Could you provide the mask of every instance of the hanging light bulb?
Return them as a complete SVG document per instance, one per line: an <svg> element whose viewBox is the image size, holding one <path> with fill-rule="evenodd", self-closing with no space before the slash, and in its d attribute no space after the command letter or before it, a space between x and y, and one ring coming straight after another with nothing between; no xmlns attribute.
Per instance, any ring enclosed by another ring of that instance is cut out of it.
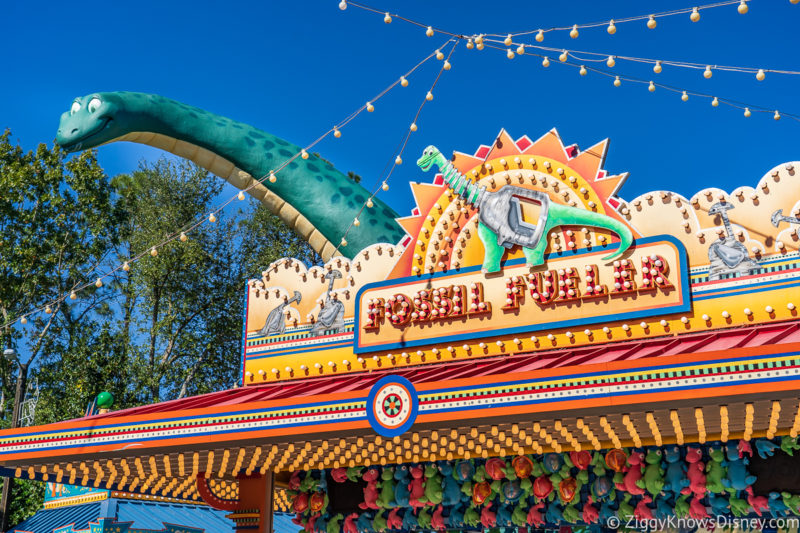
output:
<svg viewBox="0 0 800 533"><path fill-rule="evenodd" d="M158 254L158 252L155 246L151 248L150 253L150 254L152 257L156 257Z"/></svg>
<svg viewBox="0 0 800 533"><path fill-rule="evenodd" d="M484 38L482 34L479 34L475 39L476 44L482 44Z"/></svg>
<svg viewBox="0 0 800 533"><path fill-rule="evenodd" d="M382 184L382 187L381 187L383 191L388 191L389 187L388 183L385 180Z"/></svg>
<svg viewBox="0 0 800 533"><path fill-rule="evenodd" d="M650 92L654 92L656 89L656 87L652 81L650 81L649 84L648 89Z"/></svg>
<svg viewBox="0 0 800 533"><path fill-rule="evenodd" d="M516 50L517 55L523 55L525 52L525 48L523 45L519 45Z"/></svg>
<svg viewBox="0 0 800 533"><path fill-rule="evenodd" d="M369 112L373 112L374 111L374 107L372 103L371 102L367 102L366 106L366 110Z"/></svg>
<svg viewBox="0 0 800 533"><path fill-rule="evenodd" d="M402 164L402 160L401 156L398 155L395 160L395 165L399 165Z"/></svg>
<svg viewBox="0 0 800 533"><path fill-rule="evenodd" d="M691 15L690 13L690 20L693 22L698 22L700 19L700 15L699 11L697 7L693 7Z"/></svg>
<svg viewBox="0 0 800 533"><path fill-rule="evenodd" d="M188 239L188 237L185 232L181 232L180 237L179 237L182 242L186 242Z"/></svg>
<svg viewBox="0 0 800 533"><path fill-rule="evenodd" d="M545 68L550 66L550 61L548 57L546 56L545 56L542 62L542 66L545 67Z"/></svg>
<svg viewBox="0 0 800 533"><path fill-rule="evenodd" d="M741 1L737 9L738 13L741 14L746 14L749 10L746 0L741 0Z"/></svg>
<svg viewBox="0 0 800 533"><path fill-rule="evenodd" d="M48 304L45 309L45 313L48 314L52 314L52 309Z"/></svg>
<svg viewBox="0 0 800 533"><path fill-rule="evenodd" d="M440 50L436 50L435 55L436 53L436 58L437 60L441 60L444 59L444 55Z"/></svg>
<svg viewBox="0 0 800 533"><path fill-rule="evenodd" d="M387 25L388 24L392 22L392 18L388 12L386 13L385 14L384 21Z"/></svg>
<svg viewBox="0 0 800 533"><path fill-rule="evenodd" d="M310 157L309 156L308 152L304 149L302 150L301 151L301 158L305 160L306 160Z"/></svg>
<svg viewBox="0 0 800 533"><path fill-rule="evenodd" d="M73 300L77 299L77 295L75 291L71 291L69 298Z"/></svg>
<svg viewBox="0 0 800 533"><path fill-rule="evenodd" d="M613 19L612 19L609 24L607 31L610 35L612 35L616 33L616 27Z"/></svg>
<svg viewBox="0 0 800 533"><path fill-rule="evenodd" d="M347 4L346 0L341 0L338 5L339 9L343 11L347 9Z"/></svg>
<svg viewBox="0 0 800 533"><path fill-rule="evenodd" d="M415 132L416 132L418 128L415 122L410 125L410 131Z"/></svg>
<svg viewBox="0 0 800 533"><path fill-rule="evenodd" d="M756 79L759 81L763 81L765 78L765 73L763 69L759 69L756 75Z"/></svg>
<svg viewBox="0 0 800 533"><path fill-rule="evenodd" d="M781 119L781 116L778 110L776 110L773 117L776 121Z"/></svg>
<svg viewBox="0 0 800 533"><path fill-rule="evenodd" d="M647 27L650 29L655 29L657 25L657 22L654 16L655 15L650 15L647 22Z"/></svg>
<svg viewBox="0 0 800 533"><path fill-rule="evenodd" d="M542 42L544 39L544 34L543 30L540 29L537 33L535 37L535 40L538 42Z"/></svg>
<svg viewBox="0 0 800 533"><path fill-rule="evenodd" d="M718 107L719 103L718 98L716 97L714 97L711 103L712 106L714 107Z"/></svg>
<svg viewBox="0 0 800 533"><path fill-rule="evenodd" d="M504 44L507 46L511 46L512 42L512 35L510 34L508 34L506 38L504 40Z"/></svg>
<svg viewBox="0 0 800 533"><path fill-rule="evenodd" d="M340 246L344 246L343 247L347 246L347 240L343 237L341 240Z"/></svg>
<svg viewBox="0 0 800 533"><path fill-rule="evenodd" d="M606 63L609 68L614 67L616 63L615 59L613 56L609 56Z"/></svg>
<svg viewBox="0 0 800 533"><path fill-rule="evenodd" d="M468 49L472 49L474 48L474 44L472 39L468 39L466 46Z"/></svg>
<svg viewBox="0 0 800 533"><path fill-rule="evenodd" d="M483 42L481 42L476 44L476 48L479 50L483 50L484 49L484 45Z"/></svg>
<svg viewBox="0 0 800 533"><path fill-rule="evenodd" d="M239 191L239 192L237 195L238 200L240 200L240 201L245 199L245 195L243 191Z"/></svg>
<svg viewBox="0 0 800 533"><path fill-rule="evenodd" d="M433 96L432 92L428 91L426 95L426 99L427 101L431 101L433 100Z"/></svg>
<svg viewBox="0 0 800 533"><path fill-rule="evenodd" d="M334 130L333 134L335 138L339 138L341 137L341 133L339 129L335 127Z"/></svg>
<svg viewBox="0 0 800 533"><path fill-rule="evenodd" d="M353 222L353 225L357 227L360 226L360 222L358 218L355 218Z"/></svg>
<svg viewBox="0 0 800 533"><path fill-rule="evenodd" d="M745 117L750 117L752 113L751 112L749 108L750 107L745 107L744 114Z"/></svg>
<svg viewBox="0 0 800 533"><path fill-rule="evenodd" d="M277 180L277 178L274 172L272 171L271 171L269 176L269 180L271 183L275 183Z"/></svg>
<svg viewBox="0 0 800 533"><path fill-rule="evenodd" d="M432 27L430 26L429 25L426 31L426 35L429 37L431 37L434 35L434 31Z"/></svg>
<svg viewBox="0 0 800 533"><path fill-rule="evenodd" d="M128 261L125 261L122 266L122 270L126 272L127 272L130 270L130 266Z"/></svg>
<svg viewBox="0 0 800 533"><path fill-rule="evenodd" d="M401 86L403 87L407 87L409 84L408 79L403 76L401 76L400 81Z"/></svg>
<svg viewBox="0 0 800 533"><path fill-rule="evenodd" d="M101 278L97 278L95 285L97 288L101 288L103 286L103 282Z"/></svg>
<svg viewBox="0 0 800 533"><path fill-rule="evenodd" d="M559 56L559 60L562 62L566 62L568 58L568 52L565 50L563 50L561 54Z"/></svg>
<svg viewBox="0 0 800 533"><path fill-rule="evenodd" d="M710 66L706 66L706 68L703 74L703 76L707 79L711 78L713 74Z"/></svg>
<svg viewBox="0 0 800 533"><path fill-rule="evenodd" d="M215 223L217 219L214 213L211 213L208 218L209 222L214 223Z"/></svg>
<svg viewBox="0 0 800 533"><path fill-rule="evenodd" d="M686 91L683 91L682 93L681 100L685 102L689 100L689 97Z"/></svg>
<svg viewBox="0 0 800 533"><path fill-rule="evenodd" d="M20 323L24 325L25 323L26 325L28 321L26 317L22 316L20 320Z"/></svg>
<svg viewBox="0 0 800 533"><path fill-rule="evenodd" d="M513 59L515 56L514 52L510 49L507 50L507 55L508 59Z"/></svg>
<svg viewBox="0 0 800 533"><path fill-rule="evenodd" d="M367 200L366 205L367 208L372 208L374 204L371 198Z"/></svg>
<svg viewBox="0 0 800 533"><path fill-rule="evenodd" d="M661 61L657 61L654 66L653 69L654 72L658 74L662 72L662 66Z"/></svg>
<svg viewBox="0 0 800 533"><path fill-rule="evenodd" d="M585 76L587 73L587 69L584 67L586 66L581 65L579 72L579 73L581 76Z"/></svg>
<svg viewBox="0 0 800 533"><path fill-rule="evenodd" d="M569 34L571 38L575 39L576 38L579 36L579 33L577 24L573 26L573 27Z"/></svg>
<svg viewBox="0 0 800 533"><path fill-rule="evenodd" d="M613 83L615 87L617 87L621 86L621 81L619 76L615 76L615 79Z"/></svg>

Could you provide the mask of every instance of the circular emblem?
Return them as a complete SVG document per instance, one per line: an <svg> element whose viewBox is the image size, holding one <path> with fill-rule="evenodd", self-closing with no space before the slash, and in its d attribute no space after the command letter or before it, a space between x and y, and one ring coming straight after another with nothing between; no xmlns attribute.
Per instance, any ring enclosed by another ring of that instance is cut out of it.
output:
<svg viewBox="0 0 800 533"><path fill-rule="evenodd" d="M386 376L378 381L371 389L367 401L367 417L373 429L380 435L389 437L402 434L410 428L417 416L418 402L416 392L411 382L404 378L396 376Z"/></svg>

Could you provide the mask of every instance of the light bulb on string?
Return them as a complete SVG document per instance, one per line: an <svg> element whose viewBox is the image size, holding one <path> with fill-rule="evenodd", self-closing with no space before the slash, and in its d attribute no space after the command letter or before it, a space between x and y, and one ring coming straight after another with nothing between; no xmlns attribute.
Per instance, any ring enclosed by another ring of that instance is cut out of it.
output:
<svg viewBox="0 0 800 533"><path fill-rule="evenodd" d="M468 39L468 40L466 45L467 49L472 49L474 48L474 44L472 39Z"/></svg>
<svg viewBox="0 0 800 533"><path fill-rule="evenodd" d="M398 155L395 160L395 165L399 165L402 164L402 160L401 156Z"/></svg>
<svg viewBox="0 0 800 533"><path fill-rule="evenodd" d="M188 239L188 237L185 232L181 232L180 236L179 238L181 242L186 242Z"/></svg>
<svg viewBox="0 0 800 533"><path fill-rule="evenodd" d="M101 288L103 286L103 282L101 278L97 278L95 285L97 288Z"/></svg>
<svg viewBox="0 0 800 533"><path fill-rule="evenodd" d="M714 107L718 107L719 105L719 101L717 97L714 97L711 103L712 106Z"/></svg>
<svg viewBox="0 0 800 533"><path fill-rule="evenodd" d="M756 79L759 81L763 81L765 78L765 72L763 69L759 69L756 75Z"/></svg>
<svg viewBox="0 0 800 533"><path fill-rule="evenodd" d="M366 205L367 208L372 208L374 204L371 198L367 200Z"/></svg>
<svg viewBox="0 0 800 533"><path fill-rule="evenodd" d="M476 45L477 44L482 44L484 39L483 35L481 34L475 38Z"/></svg>
<svg viewBox="0 0 800 533"><path fill-rule="evenodd" d="M690 13L690 20L693 22L697 22L701 19L699 11L697 7L693 7L691 15Z"/></svg>
<svg viewBox="0 0 800 533"><path fill-rule="evenodd" d="M656 89L656 88L655 84L651 81L649 83L648 89L650 92L654 92Z"/></svg>
<svg viewBox="0 0 800 533"><path fill-rule="evenodd" d="M653 69L653 71L657 74L661 73L662 71L662 65L661 61L657 61L654 66Z"/></svg>
<svg viewBox="0 0 800 533"><path fill-rule="evenodd" d="M559 60L562 62L566 62L568 58L568 52L565 50L563 50L561 54L559 56Z"/></svg>
<svg viewBox="0 0 800 533"><path fill-rule="evenodd" d="M400 81L400 85L403 87L407 87L409 84L408 79L403 76L401 76Z"/></svg>
<svg viewBox="0 0 800 533"><path fill-rule="evenodd" d="M513 59L515 56L514 52L510 49L507 50L507 55L508 59Z"/></svg>
<svg viewBox="0 0 800 533"><path fill-rule="evenodd" d="M242 201L246 198L245 197L244 191L239 191L239 192L237 195L238 200Z"/></svg>
<svg viewBox="0 0 800 533"><path fill-rule="evenodd" d="M341 239L340 246L341 246L345 247L348 244L346 239L344 237Z"/></svg>
<svg viewBox="0 0 800 533"><path fill-rule="evenodd" d="M432 27L431 26L427 26L429 27L426 30L426 35L429 37L433 37L434 35L434 31Z"/></svg>
<svg viewBox="0 0 800 533"><path fill-rule="evenodd" d="M543 30L539 30L536 35L534 39L538 42L542 42L544 39L544 34Z"/></svg>
<svg viewBox="0 0 800 533"><path fill-rule="evenodd" d="M444 55L440 50L436 50L435 55L437 60L441 60L444 59Z"/></svg>
<svg viewBox="0 0 800 533"><path fill-rule="evenodd" d="M384 21L387 25L388 24L392 22L392 18L388 12L386 13L385 14Z"/></svg>
<svg viewBox="0 0 800 533"><path fill-rule="evenodd" d="M608 34L612 35L616 33L616 28L613 18L609 23L609 25L607 29Z"/></svg>
<svg viewBox="0 0 800 533"><path fill-rule="evenodd" d="M217 218L214 213L211 213L208 218L209 222L214 223L216 222Z"/></svg>
<svg viewBox="0 0 800 533"><path fill-rule="evenodd" d="M125 261L122 266L122 270L126 272L127 272L130 270L130 266L128 261Z"/></svg>
<svg viewBox="0 0 800 533"><path fill-rule="evenodd" d="M713 74L710 66L711 65L707 66L706 66L703 76L707 79L711 78Z"/></svg>
<svg viewBox="0 0 800 533"><path fill-rule="evenodd" d="M415 132L416 132L418 128L415 122L410 125L410 131Z"/></svg>
<svg viewBox="0 0 800 533"><path fill-rule="evenodd" d="M353 222L353 225L357 227L360 226L360 220L357 218L355 218Z"/></svg>
<svg viewBox="0 0 800 533"><path fill-rule="evenodd" d="M776 121L781 119L781 116L778 110L776 110L773 117Z"/></svg>
<svg viewBox="0 0 800 533"><path fill-rule="evenodd" d="M277 178L274 172L275 171L271 171L269 176L269 180L271 183L275 183L277 180Z"/></svg>
<svg viewBox="0 0 800 533"><path fill-rule="evenodd" d="M504 40L504 44L507 46L511 46L512 42L512 35L510 34L508 34L506 38Z"/></svg>
<svg viewBox="0 0 800 533"><path fill-rule="evenodd" d="M681 100L685 102L689 100L689 97L686 91L683 91L682 93Z"/></svg>
<svg viewBox="0 0 800 533"><path fill-rule="evenodd" d="M609 56L606 62L607 66L610 68L615 66L616 62L614 57L613 56Z"/></svg>
<svg viewBox="0 0 800 533"><path fill-rule="evenodd" d="M650 15L647 22L647 27L650 29L655 29L657 25L657 22L654 15Z"/></svg>
<svg viewBox="0 0 800 533"><path fill-rule="evenodd" d="M26 317L22 316L20 320L20 323L24 325L27 324L28 321Z"/></svg>
<svg viewBox="0 0 800 533"><path fill-rule="evenodd" d="M586 66L581 65L579 72L579 73L581 76L585 76L587 73L587 69L584 67Z"/></svg>
<svg viewBox="0 0 800 533"><path fill-rule="evenodd" d="M341 132L338 128L334 128L334 130L333 134L335 138L340 138L341 136Z"/></svg>
<svg viewBox="0 0 800 533"><path fill-rule="evenodd" d="M75 291L71 291L69 297L72 301L73 300L77 299L77 295Z"/></svg>
<svg viewBox="0 0 800 533"><path fill-rule="evenodd" d="M346 0L341 0L338 5L339 9L343 11L347 9L347 4Z"/></svg>
<svg viewBox="0 0 800 533"><path fill-rule="evenodd" d="M617 87L621 86L621 81L619 76L615 76L615 79L613 83L615 87Z"/></svg>
<svg viewBox="0 0 800 533"><path fill-rule="evenodd" d="M155 258L158 254L157 248L154 246L153 246L150 251L150 255Z"/></svg>
<svg viewBox="0 0 800 533"><path fill-rule="evenodd" d="M745 107L744 113L744 117L750 117L752 113L748 107Z"/></svg>
<svg viewBox="0 0 800 533"><path fill-rule="evenodd" d="M383 191L387 191L389 190L389 186L387 182L385 181L384 180L381 187Z"/></svg>
<svg viewBox="0 0 800 533"><path fill-rule="evenodd" d="M484 45L483 42L481 42L476 44L476 48L479 50L483 50L484 49Z"/></svg>
<svg viewBox="0 0 800 533"><path fill-rule="evenodd" d="M741 1L737 9L738 13L741 14L746 14L749 10L746 0L741 0Z"/></svg>
<svg viewBox="0 0 800 533"><path fill-rule="evenodd" d="M427 101L431 101L433 100L433 96L432 92L428 91L426 95L426 99Z"/></svg>
<svg viewBox="0 0 800 533"><path fill-rule="evenodd" d="M52 314L52 308L48 305L47 305L44 310L46 314Z"/></svg>
<svg viewBox="0 0 800 533"><path fill-rule="evenodd" d="M578 37L579 35L578 27L577 24L575 25L573 25L573 27L570 32L570 37L574 39Z"/></svg>
<svg viewBox="0 0 800 533"><path fill-rule="evenodd" d="M545 56L542 62L542 66L546 68L550 66L550 61L548 57L546 56Z"/></svg>
<svg viewBox="0 0 800 533"><path fill-rule="evenodd" d="M517 55L523 55L525 52L525 48L523 45L519 45L516 50Z"/></svg>
<svg viewBox="0 0 800 533"><path fill-rule="evenodd" d="M310 157L309 156L308 152L304 149L302 150L301 151L301 158L305 160L306 160Z"/></svg>
<svg viewBox="0 0 800 533"><path fill-rule="evenodd" d="M366 106L366 110L369 112L373 112L374 111L374 107L372 103L371 102L367 102Z"/></svg>

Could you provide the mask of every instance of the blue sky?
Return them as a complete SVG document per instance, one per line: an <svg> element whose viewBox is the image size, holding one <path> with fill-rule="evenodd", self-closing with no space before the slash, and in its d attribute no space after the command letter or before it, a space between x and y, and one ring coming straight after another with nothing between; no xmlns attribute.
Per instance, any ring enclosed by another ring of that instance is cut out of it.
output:
<svg viewBox="0 0 800 533"><path fill-rule="evenodd" d="M373 96L444 41L444 36L425 37L424 30L399 21L386 25L382 16L355 9L338 10L338 0L228 2L162 1L92 3L13 2L5 6L0 28L7 44L0 91L0 121L26 149L53 140L59 117L75 96L108 89L158 93L246 122L304 146ZM743 118L742 111L695 98L684 104L676 94L627 83L616 89L610 79L593 74L581 78L576 68L554 63L546 70L538 58L526 56L508 60L503 52L457 48L430 104L426 106L389 191L380 194L402 214L413 208L408 181L430 180L412 164L426 145L468 152L491 142L503 126L515 137L525 134L535 138L556 126L564 141L585 148L606 137L612 139L605 168L612 173L631 172L620 196L627 199L650 190L672 190L688 196L706 185L728 189L753 184L773 166L798 158L799 122L785 119L775 122L770 114ZM613 37L602 28L582 30L577 40L565 33L548 33L544 45L612 54L798 71L800 6L785 0L752 0L748 15L739 15L735 5L703 11L701 22L693 23L684 15L659 19L657 29L646 29L644 22L621 24ZM615 2L471 1L370 0L371 5L459 33L503 33L605 20L692 6L679 1ZM360 173L368 186L377 182L440 66L435 60L411 76L409 88L397 88L344 130L342 139L327 139L316 148L339 168ZM667 67L657 76L651 66L619 61L615 68L605 70L799 114L799 77L771 74L761 83L751 74L716 72L709 81L698 71ZM110 175L133 170L141 159L157 159L158 150L130 143L116 143L99 149L100 161Z"/></svg>

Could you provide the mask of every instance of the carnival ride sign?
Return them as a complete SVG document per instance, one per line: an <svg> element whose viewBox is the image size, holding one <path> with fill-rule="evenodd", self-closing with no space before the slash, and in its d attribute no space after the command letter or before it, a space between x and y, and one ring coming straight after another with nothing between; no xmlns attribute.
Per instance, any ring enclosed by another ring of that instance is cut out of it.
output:
<svg viewBox="0 0 800 533"><path fill-rule="evenodd" d="M549 259L545 268L533 270L519 259L506 264L501 275L488 276L475 267L423 278L414 277L369 284L361 289L356 297L357 317L355 353L452 342L463 340L538 331L554 327L571 327L613 320L624 320L687 311L690 307L686 255L680 243L669 235L639 240L630 256L606 264L600 259L609 252L583 250L566 257Z"/></svg>

